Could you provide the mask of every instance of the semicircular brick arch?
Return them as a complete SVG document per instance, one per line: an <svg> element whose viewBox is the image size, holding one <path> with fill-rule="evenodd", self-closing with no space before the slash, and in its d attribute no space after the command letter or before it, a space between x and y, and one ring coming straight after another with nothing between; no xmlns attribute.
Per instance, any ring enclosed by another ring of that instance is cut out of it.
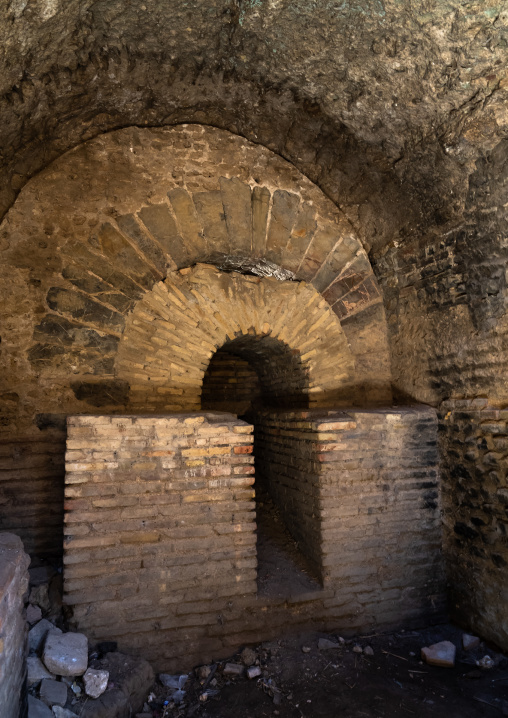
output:
<svg viewBox="0 0 508 718"><path fill-rule="evenodd" d="M213 353L226 344L242 356L246 357L272 387L272 401L278 405L305 404L312 406L332 405L344 400L344 389L355 382L354 360L339 320L312 285L222 272L212 266L199 264L193 269L180 271L155 286L138 304L128 319L118 350L115 368L117 377L130 385L130 406L158 411L187 411L200 409L203 378Z"/></svg>
<svg viewBox="0 0 508 718"><path fill-rule="evenodd" d="M367 256L348 221L331 201L292 165L265 148L223 130L195 125L156 129L128 128L97 137L62 156L26 185L0 227L0 236L4 250L0 272L5 278L7 312L12 316L3 338L12 349L6 379L15 394L11 420L17 431L35 431L38 413L73 413L106 406L113 410L126 406L128 386L114 375L116 354L128 317L157 283L198 262L212 264L220 269L306 283L322 296L342 325L356 363L354 400L358 403L382 403L391 400L387 329L382 299Z"/></svg>

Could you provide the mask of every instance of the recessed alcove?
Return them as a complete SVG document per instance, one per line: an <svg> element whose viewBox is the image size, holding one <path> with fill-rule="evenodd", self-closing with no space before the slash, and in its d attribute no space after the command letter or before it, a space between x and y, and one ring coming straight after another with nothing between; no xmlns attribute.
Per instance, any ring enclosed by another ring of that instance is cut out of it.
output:
<svg viewBox="0 0 508 718"><path fill-rule="evenodd" d="M258 593L263 596L284 598L321 589L320 570L305 553L306 542L301 549L297 539L298 531L295 524L300 519L287 503L283 492L273 486L270 474L262 469L267 464L263 457L265 446L257 437L270 435L262 429L264 413L268 408L274 411L291 408L304 408L308 406L308 376L298 353L276 338L248 333L226 343L214 354L204 375L201 402L201 410L228 411L254 426L254 451L257 548L257 575Z"/></svg>

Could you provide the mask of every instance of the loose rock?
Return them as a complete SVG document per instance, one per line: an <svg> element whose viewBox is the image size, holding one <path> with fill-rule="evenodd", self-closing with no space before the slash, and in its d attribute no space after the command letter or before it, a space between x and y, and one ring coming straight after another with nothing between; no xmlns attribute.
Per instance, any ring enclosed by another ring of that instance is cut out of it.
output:
<svg viewBox="0 0 508 718"><path fill-rule="evenodd" d="M467 651L477 648L480 644L480 638L467 634L463 634L462 639L462 643L463 649Z"/></svg>
<svg viewBox="0 0 508 718"><path fill-rule="evenodd" d="M247 647L242 651L240 656L242 663L246 666L251 666L255 663L257 656L256 652L250 648Z"/></svg>
<svg viewBox="0 0 508 718"><path fill-rule="evenodd" d="M483 669L490 669L494 667L495 666L495 662L489 655L485 655L482 659L478 660L476 663L477 666Z"/></svg>
<svg viewBox="0 0 508 718"><path fill-rule="evenodd" d="M47 636L44 648L43 659L44 663L48 669L57 675L68 676L74 676L81 675L86 671L88 663L88 642L85 635L78 633L57 634L51 631Z"/></svg>
<svg viewBox="0 0 508 718"><path fill-rule="evenodd" d="M50 709L41 701L30 695L28 697L28 718L54 718L54 715Z"/></svg>
<svg viewBox="0 0 508 718"><path fill-rule="evenodd" d="M260 676L262 672L260 667L258 666L250 666L247 670L247 677L250 679L256 678L256 677Z"/></svg>
<svg viewBox="0 0 508 718"><path fill-rule="evenodd" d="M198 678L201 680L206 680L210 675L212 670L210 666L206 665L205 665L198 668L197 671Z"/></svg>
<svg viewBox="0 0 508 718"><path fill-rule="evenodd" d="M241 665L233 663L226 663L223 669L223 675L234 675L239 676L243 675L244 671L244 667Z"/></svg>
<svg viewBox="0 0 508 718"><path fill-rule="evenodd" d="M41 619L29 632L28 640L30 652L39 652L47 636L50 631L57 634L62 634L61 630L59 629L46 619Z"/></svg>
<svg viewBox="0 0 508 718"><path fill-rule="evenodd" d="M336 649L341 647L341 644L330 640L325 638L319 638L318 643L318 649L321 650Z"/></svg>
<svg viewBox="0 0 508 718"><path fill-rule="evenodd" d="M40 607L44 612L49 611L51 607L51 603L49 597L49 592L47 584L41 584L31 589L29 596L29 600L30 604L34 604Z"/></svg>
<svg viewBox="0 0 508 718"><path fill-rule="evenodd" d="M65 684L52 679L46 678L42 680L39 694L42 701L51 707L56 705L63 707L67 701L67 687Z"/></svg>
<svg viewBox="0 0 508 718"><path fill-rule="evenodd" d="M370 646L366 646L363 651L364 655L371 657L374 656L374 651L372 647Z"/></svg>
<svg viewBox="0 0 508 718"><path fill-rule="evenodd" d="M361 646L357 645L355 645L352 650L354 651L352 652L359 654L363 653L363 650Z"/></svg>
<svg viewBox="0 0 508 718"><path fill-rule="evenodd" d="M107 687L109 679L109 671L88 668L84 674L83 678L85 686L85 691L88 696L95 699L104 693Z"/></svg>
<svg viewBox="0 0 508 718"><path fill-rule="evenodd" d="M77 714L68 709L57 706L53 706L53 713L56 718L78 718Z"/></svg>
<svg viewBox="0 0 508 718"><path fill-rule="evenodd" d="M421 657L430 665L434 665L444 667L454 667L456 648L452 642L448 641L443 641L421 649Z"/></svg>
<svg viewBox="0 0 508 718"><path fill-rule="evenodd" d="M27 681L28 687L38 684L42 679L53 679L55 676L48 671L40 659L36 656L29 656L27 659Z"/></svg>
<svg viewBox="0 0 508 718"><path fill-rule="evenodd" d="M40 607L35 605L29 604L27 608L26 615L26 619L28 623L32 626L36 623L42 619L42 612Z"/></svg>
<svg viewBox="0 0 508 718"><path fill-rule="evenodd" d="M280 690L274 687L273 692L273 701L274 705L280 705L282 701L282 694Z"/></svg>
<svg viewBox="0 0 508 718"><path fill-rule="evenodd" d="M307 646L302 646L302 652L308 654L306 653L310 653L311 649L311 647Z"/></svg>

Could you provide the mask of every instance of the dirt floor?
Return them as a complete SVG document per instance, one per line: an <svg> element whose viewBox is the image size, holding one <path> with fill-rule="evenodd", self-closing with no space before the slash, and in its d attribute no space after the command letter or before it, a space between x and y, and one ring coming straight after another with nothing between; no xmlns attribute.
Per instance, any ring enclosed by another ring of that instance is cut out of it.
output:
<svg viewBox="0 0 508 718"><path fill-rule="evenodd" d="M310 562L299 549L297 544L289 532L280 513L267 491L260 484L256 491L257 552L258 566L258 595L271 598L278 598L321 590L321 586L316 572Z"/></svg>
<svg viewBox="0 0 508 718"><path fill-rule="evenodd" d="M256 718L278 716L285 718L394 718L400 716L465 718L508 716L508 659L484 644L469 652L461 650L462 631L450 624L417 631L361 637L340 643L339 636L312 632L271 642L247 650L244 663L259 664L261 675L250 680L245 676L227 676L226 661L205 668L200 679L198 669L191 674L185 685L185 695L181 704L175 705L168 690L158 683L144 709L149 709L148 716L170 718L193 716L204 718ZM444 640L452 641L458 648L454 669L430 666L420 661L421 648ZM492 658L495 666L482 670L475 663L487 654ZM318 640L324 637L338 644L336 648L318 649ZM231 663L242 666L242 653L230 658Z"/></svg>

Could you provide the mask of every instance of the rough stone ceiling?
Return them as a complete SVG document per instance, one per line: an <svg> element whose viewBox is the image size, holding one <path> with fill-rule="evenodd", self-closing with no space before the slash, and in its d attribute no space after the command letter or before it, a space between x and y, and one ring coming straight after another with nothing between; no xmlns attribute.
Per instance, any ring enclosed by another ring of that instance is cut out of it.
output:
<svg viewBox="0 0 508 718"><path fill-rule="evenodd" d="M478 158L486 155L507 136L508 10L505 0L464 1L410 0L195 0L186 3L173 0L12 0L0 6L0 209L3 214L27 179L59 154L97 133L132 124L161 125L187 121L209 123L241 134L282 154L322 187L362 228L365 244L377 246L433 224L451 222L462 211L469 176Z"/></svg>

